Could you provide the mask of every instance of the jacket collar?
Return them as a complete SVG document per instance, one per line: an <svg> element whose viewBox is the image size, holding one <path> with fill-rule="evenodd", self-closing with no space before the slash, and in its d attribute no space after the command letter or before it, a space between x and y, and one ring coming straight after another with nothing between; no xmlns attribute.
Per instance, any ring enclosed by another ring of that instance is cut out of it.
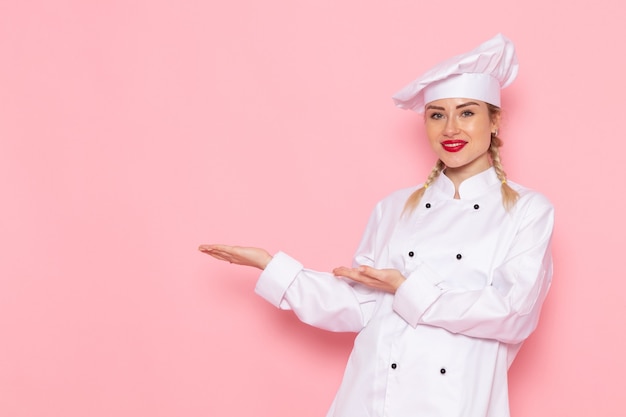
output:
<svg viewBox="0 0 626 417"><path fill-rule="evenodd" d="M459 189L460 199L472 199L480 196L494 189L495 185L499 187L501 183L497 176L494 168L490 166L490 168L467 179L460 184ZM446 198L453 198L455 193L455 188L453 183L445 174L445 169L441 176L440 174L431 186L434 192L441 195Z"/></svg>

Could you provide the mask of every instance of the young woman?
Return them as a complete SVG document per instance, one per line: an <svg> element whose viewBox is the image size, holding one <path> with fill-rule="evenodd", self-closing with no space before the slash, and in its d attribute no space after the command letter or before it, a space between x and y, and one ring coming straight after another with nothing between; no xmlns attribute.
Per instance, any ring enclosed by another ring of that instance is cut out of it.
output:
<svg viewBox="0 0 626 417"><path fill-rule="evenodd" d="M500 34L474 50L441 63L394 96L397 105L423 113L426 133L438 160L427 180L416 188L397 191L376 204L351 267L338 267L330 274L305 269L299 262L281 252L273 256L261 248L201 244L200 250L218 259L263 269L255 291L280 309L292 309L303 322L328 330L358 332L342 383L327 416L341 417L407 417L411 416L446 417L509 417L507 371L523 342L537 326L541 306L550 285L552 272L550 241L553 225L553 208L544 196L507 180L499 159L500 89L510 84L518 73L513 44Z"/></svg>

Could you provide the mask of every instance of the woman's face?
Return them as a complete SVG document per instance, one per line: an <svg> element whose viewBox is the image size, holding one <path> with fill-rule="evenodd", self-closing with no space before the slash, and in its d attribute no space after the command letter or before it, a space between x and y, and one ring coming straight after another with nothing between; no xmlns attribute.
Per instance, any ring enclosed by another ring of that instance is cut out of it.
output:
<svg viewBox="0 0 626 417"><path fill-rule="evenodd" d="M433 101L427 104L425 110L425 129L431 145L437 155L447 167L446 173L460 172L464 174L465 179L490 167L488 151L491 140L491 133L497 130L499 123L499 114L492 120L486 103L477 100L460 98L448 98Z"/></svg>

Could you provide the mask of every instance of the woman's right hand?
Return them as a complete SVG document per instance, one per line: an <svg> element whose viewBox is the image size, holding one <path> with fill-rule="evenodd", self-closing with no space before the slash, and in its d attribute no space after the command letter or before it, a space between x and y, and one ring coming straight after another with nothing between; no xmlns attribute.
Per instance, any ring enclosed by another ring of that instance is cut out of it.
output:
<svg viewBox="0 0 626 417"><path fill-rule="evenodd" d="M218 244L204 244L199 246L200 251L217 259L229 262L235 264L255 267L263 270L272 259L272 256L265 250L261 248L224 245Z"/></svg>

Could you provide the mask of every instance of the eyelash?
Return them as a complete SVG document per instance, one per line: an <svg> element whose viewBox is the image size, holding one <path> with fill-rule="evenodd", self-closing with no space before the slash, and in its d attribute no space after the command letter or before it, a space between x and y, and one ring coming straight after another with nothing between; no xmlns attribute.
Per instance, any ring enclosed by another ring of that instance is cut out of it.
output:
<svg viewBox="0 0 626 417"><path fill-rule="evenodd" d="M438 120L439 120L444 117L442 113L435 112L437 113L433 113L429 116L431 119ZM461 113L462 118L463 117L470 117L474 115L474 112L473 112L469 110L466 110Z"/></svg>

